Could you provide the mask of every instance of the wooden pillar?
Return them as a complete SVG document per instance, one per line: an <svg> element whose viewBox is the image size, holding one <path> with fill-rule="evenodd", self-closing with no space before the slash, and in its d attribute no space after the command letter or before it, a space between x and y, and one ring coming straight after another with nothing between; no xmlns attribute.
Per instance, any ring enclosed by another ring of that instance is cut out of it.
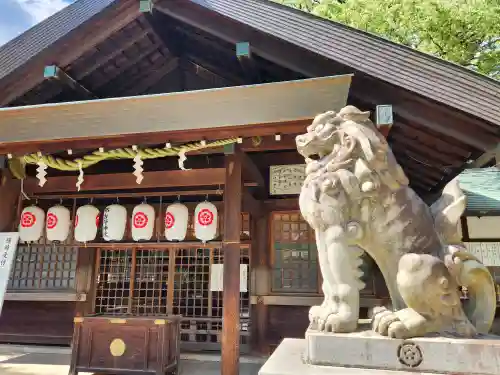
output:
<svg viewBox="0 0 500 375"><path fill-rule="evenodd" d="M95 276L94 274L96 258L96 249L90 248L84 248L80 247L78 250L76 276L76 290L78 297L82 294L86 295L86 301L78 300L75 306L75 316L84 316L92 312L92 309L95 296L94 291Z"/></svg>
<svg viewBox="0 0 500 375"><path fill-rule="evenodd" d="M269 346L267 340L268 318L268 307L264 302L264 297L270 294L271 272L269 261L269 214L266 210L260 217L255 218L252 233L252 271L254 283L253 284L252 294L257 297L256 303L253 307L252 330L254 349L257 353L265 355L269 354Z"/></svg>
<svg viewBox="0 0 500 375"><path fill-rule="evenodd" d="M240 337L240 242L242 195L242 160L240 152L235 144L225 148L225 167L224 212L223 251L224 255L223 278L223 318L222 341L222 352L221 375L239 375Z"/></svg>
<svg viewBox="0 0 500 375"><path fill-rule="evenodd" d="M12 230L17 231L18 220L17 213L22 203L20 196L20 181L0 176L0 231L10 231Z"/></svg>

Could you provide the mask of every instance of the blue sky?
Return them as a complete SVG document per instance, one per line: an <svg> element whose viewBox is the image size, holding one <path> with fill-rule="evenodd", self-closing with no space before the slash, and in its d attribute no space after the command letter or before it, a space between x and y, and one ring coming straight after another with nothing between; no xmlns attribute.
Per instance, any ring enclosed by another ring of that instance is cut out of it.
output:
<svg viewBox="0 0 500 375"><path fill-rule="evenodd" d="M39 22L53 14L74 1L75 0L0 0L0 45L4 44Z"/></svg>

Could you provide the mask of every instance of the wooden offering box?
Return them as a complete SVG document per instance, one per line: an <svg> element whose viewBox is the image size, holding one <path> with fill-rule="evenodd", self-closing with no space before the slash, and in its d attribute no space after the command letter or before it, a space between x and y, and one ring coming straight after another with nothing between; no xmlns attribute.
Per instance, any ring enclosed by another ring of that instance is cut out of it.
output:
<svg viewBox="0 0 500 375"><path fill-rule="evenodd" d="M74 375L80 372L86 372L104 374L128 375L151 374L157 375L176 374L179 362L180 317L175 316L131 317L89 316L74 318L74 330L72 346L72 355L69 375Z"/></svg>

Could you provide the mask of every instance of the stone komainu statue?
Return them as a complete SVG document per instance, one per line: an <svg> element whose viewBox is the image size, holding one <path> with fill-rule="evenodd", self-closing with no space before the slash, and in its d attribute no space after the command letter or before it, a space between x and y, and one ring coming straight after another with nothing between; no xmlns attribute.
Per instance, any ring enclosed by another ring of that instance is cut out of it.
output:
<svg viewBox="0 0 500 375"><path fill-rule="evenodd" d="M381 307L374 310L373 329L383 335L398 338L410 338L435 333L472 337L479 333L487 333L491 327L496 307L494 282L487 268L467 252L458 233L458 222L465 208L466 200L456 180L450 182L445 188L440 199L430 207L423 202L408 185L408 180L384 138L369 119L369 114L349 105L338 112L327 112L316 117L305 133L296 137L297 150L306 160L306 177L300 195L300 207L303 216L315 231L319 262L323 278L324 302L310 309L310 330L351 333L357 329L359 314L359 292L363 287L360 255L366 252L373 258L384 276L392 302L392 309ZM461 302L459 286L468 287L469 300Z"/></svg>

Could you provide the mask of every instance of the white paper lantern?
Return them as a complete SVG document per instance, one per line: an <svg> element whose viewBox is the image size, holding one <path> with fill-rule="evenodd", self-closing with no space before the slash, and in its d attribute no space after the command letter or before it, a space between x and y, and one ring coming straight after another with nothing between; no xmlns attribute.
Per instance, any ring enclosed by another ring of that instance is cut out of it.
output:
<svg viewBox="0 0 500 375"><path fill-rule="evenodd" d="M195 237L200 240L206 242L212 240L216 237L217 231L217 222L218 216L217 209L215 205L209 202L201 202L196 206L194 217L194 221Z"/></svg>
<svg viewBox="0 0 500 375"><path fill-rule="evenodd" d="M189 215L188 208L184 205L180 203L175 203L168 206L166 210L164 219L165 225L165 236L167 240L172 241L182 241L185 239L187 231Z"/></svg>
<svg viewBox="0 0 500 375"><path fill-rule="evenodd" d="M19 233L21 242L34 242L38 241L41 237L43 233L45 220L45 215L44 211L40 208L36 206L30 206L23 209L20 220L19 227Z"/></svg>
<svg viewBox="0 0 500 375"><path fill-rule="evenodd" d="M97 230L99 226L100 218L100 212L95 206L91 205L85 205L77 208L74 224L74 236L76 241L85 243L91 241L95 239L97 234Z"/></svg>
<svg viewBox="0 0 500 375"><path fill-rule="evenodd" d="M153 234L155 218L155 212L154 207L148 204L141 204L134 207L132 218L132 237L134 241L148 241L152 239Z"/></svg>
<svg viewBox="0 0 500 375"><path fill-rule="evenodd" d="M50 208L47 213L46 220L46 233L48 241L53 241L64 242L68 238L70 229L70 210L62 205L57 205Z"/></svg>
<svg viewBox="0 0 500 375"><path fill-rule="evenodd" d="M117 204L113 204L106 207L104 211L103 220L103 228L102 226L103 239L106 241L121 241L125 234L127 219L127 213L126 208Z"/></svg>

